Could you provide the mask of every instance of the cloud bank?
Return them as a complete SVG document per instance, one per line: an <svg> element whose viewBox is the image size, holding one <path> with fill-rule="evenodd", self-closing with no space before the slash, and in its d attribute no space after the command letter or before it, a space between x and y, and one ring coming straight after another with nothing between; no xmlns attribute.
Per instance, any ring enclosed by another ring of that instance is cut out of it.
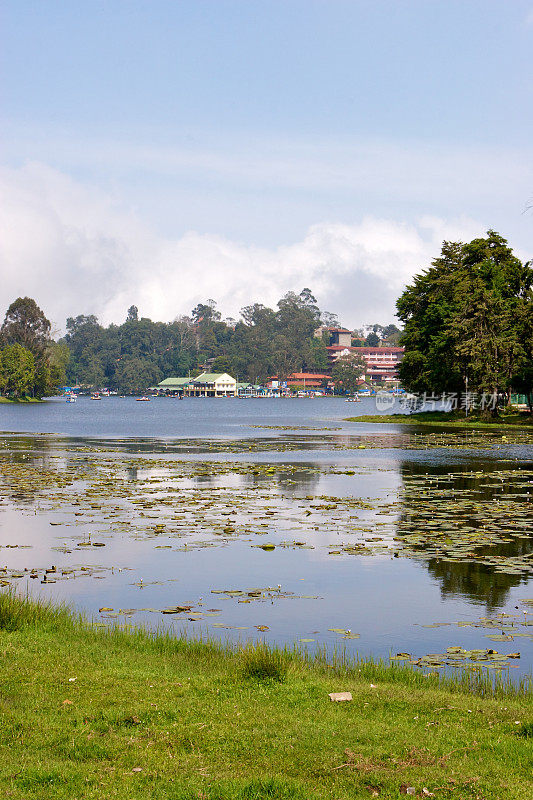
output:
<svg viewBox="0 0 533 800"><path fill-rule="evenodd" d="M213 297L224 316L238 317L241 306L257 301L273 306L286 291L311 287L322 309L337 312L345 325L356 326L365 322L390 322L393 318L395 300L405 284L438 254L443 239L467 239L484 233L482 224L468 218L448 219L424 216L409 224L397 220L365 216L350 224L327 221L311 226L301 241L277 247L254 247L213 234L192 231L175 238L161 235L147 222L120 204L112 193L84 184L42 163L30 163L20 168L1 171L2 206L4 210L0 223L0 305L2 314L14 297L32 295L58 329L64 329L66 316L95 313L104 324L122 321L130 304L138 305L141 315L157 320L168 320L189 312L196 303Z"/></svg>

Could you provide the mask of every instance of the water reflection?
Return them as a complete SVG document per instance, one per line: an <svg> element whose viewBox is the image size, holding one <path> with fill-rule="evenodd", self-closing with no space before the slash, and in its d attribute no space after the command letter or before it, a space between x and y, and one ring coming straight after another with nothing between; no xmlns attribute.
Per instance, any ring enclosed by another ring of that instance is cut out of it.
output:
<svg viewBox="0 0 533 800"><path fill-rule="evenodd" d="M488 612L504 606L511 588L527 583L532 573L533 541L531 535L531 524L533 520L533 465L527 464L503 468L496 462L477 459L461 470L452 472L437 463L428 475L427 465L420 465L410 460L399 464L402 478L401 508L397 534L406 554L426 561L429 573L439 582L443 596L456 595L484 604Z"/></svg>
<svg viewBox="0 0 533 800"><path fill-rule="evenodd" d="M336 628L360 633L357 650L387 656L390 648L435 652L455 643L446 627L430 634L421 627L440 618L466 618L482 603L490 614L518 601L517 591L530 579L533 464L525 459L504 462L495 455L479 457L471 452L421 448L418 437L409 449L366 447L361 437L327 433L312 442L298 433L299 449L283 449L290 433L276 438L230 442L225 453L208 442L195 442L193 454L184 452L191 442L107 441L24 436L4 438L0 456L0 533L1 560L0 582L74 602L92 614L104 606L129 610L136 623L172 625L172 614L161 615L162 608L188 606L195 610L176 620L195 631L204 623L211 633L246 630L249 637L266 626L272 641L292 641L300 636L330 643ZM486 645L479 632L471 631L471 646ZM216 622L210 618L210 607L220 608ZM275 441L277 449L267 452L262 446ZM247 592L255 587L264 590L264 596Z"/></svg>

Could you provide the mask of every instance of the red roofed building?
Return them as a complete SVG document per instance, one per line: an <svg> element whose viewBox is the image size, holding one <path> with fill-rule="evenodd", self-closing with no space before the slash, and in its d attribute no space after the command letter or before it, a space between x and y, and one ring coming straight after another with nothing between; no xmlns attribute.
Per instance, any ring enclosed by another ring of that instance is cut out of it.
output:
<svg viewBox="0 0 533 800"><path fill-rule="evenodd" d="M320 373L300 372L295 372L288 376L286 383L288 387L303 387L306 389L318 389L322 388L326 385L333 386L330 375ZM277 388L279 384L279 380L277 376L273 376L268 379L267 388Z"/></svg>
<svg viewBox="0 0 533 800"><path fill-rule="evenodd" d="M397 367L403 357L404 352L404 348L400 347L343 347L338 344L327 347L330 366L343 357L351 355L359 355L366 361L367 365L363 379L367 382L372 383L398 381L398 376Z"/></svg>

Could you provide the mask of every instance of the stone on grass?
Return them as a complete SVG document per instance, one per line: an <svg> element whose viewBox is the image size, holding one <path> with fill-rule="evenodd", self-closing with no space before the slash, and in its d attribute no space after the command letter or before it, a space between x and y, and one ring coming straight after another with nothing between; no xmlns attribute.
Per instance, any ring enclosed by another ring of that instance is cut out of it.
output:
<svg viewBox="0 0 533 800"><path fill-rule="evenodd" d="M352 696L350 692L332 692L334 693L329 693L329 697L331 701L336 702L348 701L352 701Z"/></svg>

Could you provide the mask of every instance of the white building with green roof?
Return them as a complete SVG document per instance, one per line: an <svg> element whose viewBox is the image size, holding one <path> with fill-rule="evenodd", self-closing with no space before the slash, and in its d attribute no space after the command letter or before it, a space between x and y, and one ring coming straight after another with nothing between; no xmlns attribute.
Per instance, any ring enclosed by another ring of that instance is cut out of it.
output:
<svg viewBox="0 0 533 800"><path fill-rule="evenodd" d="M210 373L204 372L195 378L191 379L187 391L190 396L201 396L224 397L237 395L237 384L236 379L226 373Z"/></svg>
<svg viewBox="0 0 533 800"><path fill-rule="evenodd" d="M187 396L201 396L218 397L237 396L237 383L235 379L226 373L209 373L205 372L194 378L169 377L159 383L155 389L162 393L179 394Z"/></svg>

